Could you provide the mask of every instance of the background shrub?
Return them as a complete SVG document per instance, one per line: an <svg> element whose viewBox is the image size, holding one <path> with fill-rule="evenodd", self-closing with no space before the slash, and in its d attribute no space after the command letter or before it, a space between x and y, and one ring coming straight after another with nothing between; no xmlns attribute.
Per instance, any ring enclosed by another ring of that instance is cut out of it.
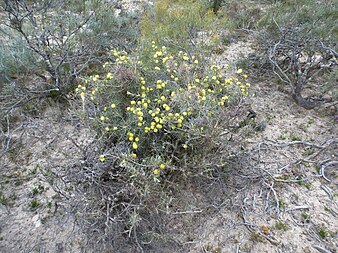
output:
<svg viewBox="0 0 338 253"><path fill-rule="evenodd" d="M190 0L186 1L182 0L171 1L167 0L161 0L155 2L153 11L149 11L142 19L140 23L141 37L147 41L155 41L162 45L179 50L184 50L191 51L192 47L195 51L200 48L211 49L217 45L220 39L220 35L224 26L227 21L225 17L217 16L213 13L212 4L210 1L200 0L196 1Z"/></svg>
<svg viewBox="0 0 338 253"><path fill-rule="evenodd" d="M106 48L117 45L127 47L134 43L135 35L133 23L131 18L118 17L116 13L116 3L112 1L97 0L83 1L71 0L73 1L23 1L4 1L1 5L3 27L10 28L11 39L19 41L24 40L28 51L33 52L35 58L44 72L37 75L43 78L39 84L41 90L47 87L57 89L62 93L67 93L71 85L75 83L80 73L89 68L91 64L103 61ZM13 49L10 45L6 49ZM7 69L11 66L7 66L3 69ZM2 28L2 32L6 31Z"/></svg>
<svg viewBox="0 0 338 253"><path fill-rule="evenodd" d="M6 39L2 38L0 48L0 87L3 87L5 83L7 83L13 80L21 79L23 77L33 72L37 72L41 67L38 62L33 52L27 47L26 42L18 38L12 40L8 39L6 43Z"/></svg>
<svg viewBox="0 0 338 253"><path fill-rule="evenodd" d="M266 11L264 16L259 22L258 48L263 52L262 59L263 62L268 62L276 76L281 81L289 86L292 96L297 104L307 109L311 109L327 101L320 99L321 95L314 97L303 97L302 92L306 87L317 82L323 82L322 77L337 69L337 35L336 14L333 1L288 1L276 2L270 9Z"/></svg>

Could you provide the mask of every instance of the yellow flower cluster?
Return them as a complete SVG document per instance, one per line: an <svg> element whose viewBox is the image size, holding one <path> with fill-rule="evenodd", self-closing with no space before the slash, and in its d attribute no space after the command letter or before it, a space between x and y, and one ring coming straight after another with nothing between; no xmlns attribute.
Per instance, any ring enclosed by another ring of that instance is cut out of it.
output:
<svg viewBox="0 0 338 253"><path fill-rule="evenodd" d="M159 176L160 175L160 171L166 169L166 165L162 163L159 165L159 168L155 168L153 171L153 172L155 176Z"/></svg>
<svg viewBox="0 0 338 253"><path fill-rule="evenodd" d="M132 63L132 61L128 56L127 52L123 51L112 50L113 55L115 58L116 64L125 64Z"/></svg>
<svg viewBox="0 0 338 253"><path fill-rule="evenodd" d="M80 96L83 101L85 98L86 87L81 85L77 85L79 86L74 90L78 93L80 93Z"/></svg>
<svg viewBox="0 0 338 253"><path fill-rule="evenodd" d="M131 143L132 144L132 148L135 150L138 149L138 142L140 141L139 137L137 137L134 133L128 132L127 135L128 139Z"/></svg>
<svg viewBox="0 0 338 253"><path fill-rule="evenodd" d="M175 132L182 137L188 128L189 121L199 114L202 109L210 114L209 110L220 110L231 102L232 96L237 95L247 96L250 85L247 81L248 76L242 73L243 69L237 69L237 77L227 77L223 71L229 66L222 67L214 64L207 68L200 64L202 57L191 55L181 51L177 54L172 54L168 52L166 47L159 47L152 41L152 53L150 59L133 58L128 56L126 52L112 51L114 58L112 62L106 62L103 67L108 71L101 79L99 75L92 76L88 81L93 83L98 82L90 93L93 98L98 94L102 94L99 83L106 87L114 87L109 84L115 82L113 71L109 72L109 68L123 63L128 68L133 69L138 77L127 91L126 101L119 102L110 100L105 105L100 105L101 110L98 121L107 136L116 138L120 141L127 141L130 149L130 157L134 159L145 152L151 152L152 143L157 143L165 136ZM160 175L161 170L166 168L166 164L162 163L152 171L155 176ZM87 89L83 86L79 86L76 91L83 92L83 98ZM180 148L187 149L188 145L183 141ZM105 158L101 156L99 161L103 162Z"/></svg>

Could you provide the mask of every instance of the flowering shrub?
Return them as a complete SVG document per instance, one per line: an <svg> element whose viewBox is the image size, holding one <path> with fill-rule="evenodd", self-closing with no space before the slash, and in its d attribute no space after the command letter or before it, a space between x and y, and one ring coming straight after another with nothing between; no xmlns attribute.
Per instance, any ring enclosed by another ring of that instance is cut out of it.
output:
<svg viewBox="0 0 338 253"><path fill-rule="evenodd" d="M98 139L102 142L104 152L96 158L103 163L110 159L117 159L120 165L128 163L138 167L137 175L149 176L157 181L174 171L180 171L187 175L191 173L204 173L223 166L227 156L229 133L235 129L235 114L231 112L242 104L243 100L248 94L250 85L247 81L248 76L242 73L243 69L238 69L235 77L226 76L227 65L222 68L214 64L210 64L200 55L191 55L181 51L175 54L170 53L165 46L161 47L151 42L152 54L139 57L129 55L123 51L112 50L112 60L103 65L104 75L94 75L87 78L76 90L82 99L83 105L82 110L86 113L91 124L98 132Z"/></svg>

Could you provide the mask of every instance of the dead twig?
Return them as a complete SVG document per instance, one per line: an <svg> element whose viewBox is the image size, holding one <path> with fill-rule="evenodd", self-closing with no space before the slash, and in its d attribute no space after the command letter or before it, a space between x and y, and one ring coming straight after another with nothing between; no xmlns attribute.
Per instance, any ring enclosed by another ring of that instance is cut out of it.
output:
<svg viewBox="0 0 338 253"><path fill-rule="evenodd" d="M326 181L331 182L331 180L326 177L325 173L325 169L330 166L334 165L338 165L338 161L333 161L326 163L322 165L321 164L320 170L320 174Z"/></svg>
<svg viewBox="0 0 338 253"><path fill-rule="evenodd" d="M318 245L314 245L312 246L315 250L316 249L321 253L333 253L331 251L327 250L324 248Z"/></svg>
<svg viewBox="0 0 338 253"><path fill-rule="evenodd" d="M285 212L289 212L297 210L306 209L310 209L310 206L306 205L302 205L304 206L294 206L286 209Z"/></svg>

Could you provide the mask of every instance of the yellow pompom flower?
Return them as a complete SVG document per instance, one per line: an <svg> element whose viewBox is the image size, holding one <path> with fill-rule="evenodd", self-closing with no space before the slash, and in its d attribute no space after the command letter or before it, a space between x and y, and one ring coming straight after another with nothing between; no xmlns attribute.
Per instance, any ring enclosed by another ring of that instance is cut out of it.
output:
<svg viewBox="0 0 338 253"><path fill-rule="evenodd" d="M102 162L106 161L105 160L105 156L104 155L100 155L99 160Z"/></svg>
<svg viewBox="0 0 338 253"><path fill-rule="evenodd" d="M237 74L241 74L243 71L241 68L237 70Z"/></svg>
<svg viewBox="0 0 338 253"><path fill-rule="evenodd" d="M116 106L115 104L111 104L111 108L113 109L117 107Z"/></svg>
<svg viewBox="0 0 338 253"><path fill-rule="evenodd" d="M93 78L94 83L95 82L99 79L99 75L95 75Z"/></svg>
<svg viewBox="0 0 338 253"><path fill-rule="evenodd" d="M160 170L156 169L152 172L156 175L159 175L159 171Z"/></svg>
<svg viewBox="0 0 338 253"><path fill-rule="evenodd" d="M109 80L113 78L113 75L110 73L109 72L106 76L106 79L110 79Z"/></svg>
<svg viewBox="0 0 338 253"><path fill-rule="evenodd" d="M160 169L165 169L166 167L166 165L164 164L160 164Z"/></svg>
<svg viewBox="0 0 338 253"><path fill-rule="evenodd" d="M132 144L133 149L137 149L138 147L137 143L135 142L133 142L133 146Z"/></svg>

